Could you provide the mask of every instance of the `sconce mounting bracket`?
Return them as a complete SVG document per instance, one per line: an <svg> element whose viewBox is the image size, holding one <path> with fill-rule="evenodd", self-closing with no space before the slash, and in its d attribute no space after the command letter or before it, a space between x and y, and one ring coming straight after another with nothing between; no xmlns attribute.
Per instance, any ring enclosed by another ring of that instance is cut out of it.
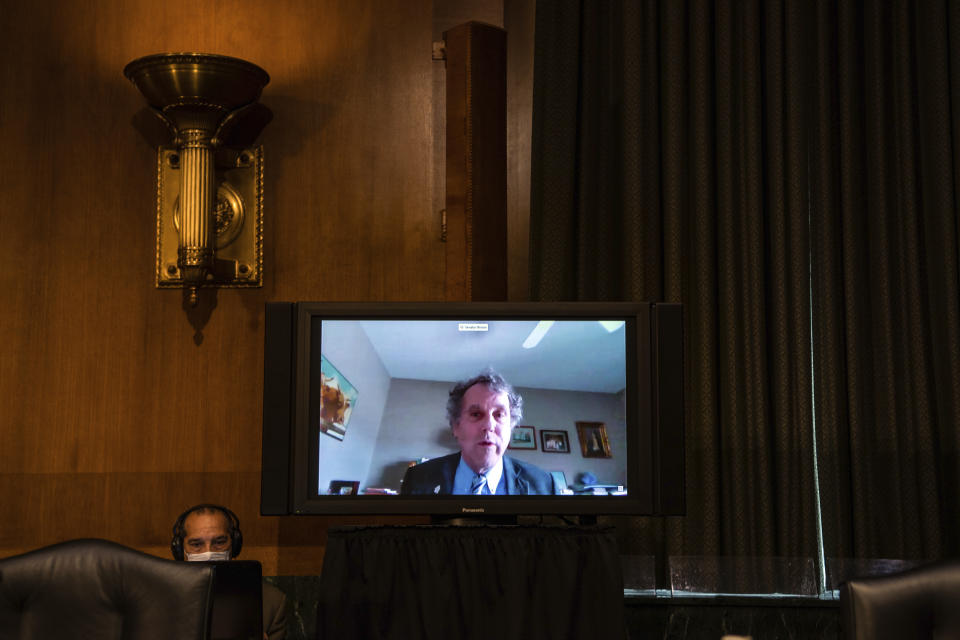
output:
<svg viewBox="0 0 960 640"><path fill-rule="evenodd" d="M213 243L216 249L213 267L201 285L233 288L262 287L263 269L263 230L262 223L263 201L263 154L262 145L244 148L218 147L215 154L215 173L216 195L211 233ZM156 282L157 288L183 288L185 284L178 264L179 203L180 171L179 148L165 145L158 148Z"/></svg>

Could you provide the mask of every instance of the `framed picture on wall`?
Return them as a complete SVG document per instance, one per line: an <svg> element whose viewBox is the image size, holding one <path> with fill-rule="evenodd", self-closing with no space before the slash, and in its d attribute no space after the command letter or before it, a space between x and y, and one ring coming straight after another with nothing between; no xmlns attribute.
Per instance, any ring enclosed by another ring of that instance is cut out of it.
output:
<svg viewBox="0 0 960 640"><path fill-rule="evenodd" d="M512 432L511 439L507 449L522 449L537 450L537 445L535 434L535 427L531 426L515 426Z"/></svg>
<svg viewBox="0 0 960 640"><path fill-rule="evenodd" d="M570 448L567 430L545 430L541 429L541 451L551 453L570 453Z"/></svg>
<svg viewBox="0 0 960 640"><path fill-rule="evenodd" d="M343 440L346 433L346 429L358 397L358 391L337 369L331 362L321 355L320 424L320 431L338 440Z"/></svg>
<svg viewBox="0 0 960 640"><path fill-rule="evenodd" d="M608 440L605 424L600 422L578 422L576 424L582 454L584 458L608 458L612 457L610 446Z"/></svg>

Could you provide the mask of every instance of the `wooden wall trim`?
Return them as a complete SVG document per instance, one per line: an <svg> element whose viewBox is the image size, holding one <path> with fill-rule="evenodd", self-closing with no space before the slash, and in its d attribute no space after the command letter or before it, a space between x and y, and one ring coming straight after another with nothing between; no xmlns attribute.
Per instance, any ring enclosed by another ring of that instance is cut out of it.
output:
<svg viewBox="0 0 960 640"><path fill-rule="evenodd" d="M447 224L445 294L447 300L495 301L507 299L506 110L506 31L500 28L477 22L469 22L444 32L446 48L446 216Z"/></svg>

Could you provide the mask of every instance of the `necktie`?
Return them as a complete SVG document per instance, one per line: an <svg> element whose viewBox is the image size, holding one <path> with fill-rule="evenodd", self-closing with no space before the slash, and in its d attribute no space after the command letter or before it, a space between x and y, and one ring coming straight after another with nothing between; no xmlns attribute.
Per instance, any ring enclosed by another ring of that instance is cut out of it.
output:
<svg viewBox="0 0 960 640"><path fill-rule="evenodd" d="M471 486L471 493L475 495L479 495L484 492L483 490L486 486L486 480L485 476L478 474L474 476Z"/></svg>

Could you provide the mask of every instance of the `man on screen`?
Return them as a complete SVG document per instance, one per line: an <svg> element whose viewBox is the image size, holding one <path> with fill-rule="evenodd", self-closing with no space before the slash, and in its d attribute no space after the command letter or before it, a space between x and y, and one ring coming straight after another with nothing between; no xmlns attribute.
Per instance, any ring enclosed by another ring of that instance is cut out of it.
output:
<svg viewBox="0 0 960 640"><path fill-rule="evenodd" d="M408 468L401 486L401 494L410 495L426 494L487 495L547 495L556 493L552 476L534 465L503 455L510 443L512 430L522 417L522 398L502 376L491 369L486 369L476 376L456 384L450 392L447 404L447 418L453 434L460 446L460 452L434 459Z"/></svg>

